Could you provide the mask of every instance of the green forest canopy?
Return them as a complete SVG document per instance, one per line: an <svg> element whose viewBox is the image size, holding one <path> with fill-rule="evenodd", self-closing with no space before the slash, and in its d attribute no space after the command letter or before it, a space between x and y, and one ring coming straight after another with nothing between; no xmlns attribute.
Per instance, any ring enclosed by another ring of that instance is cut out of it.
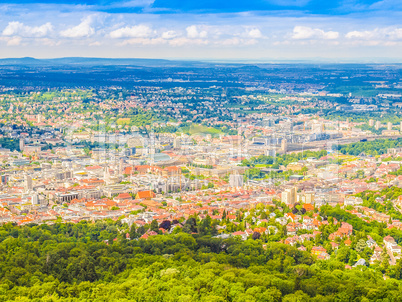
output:
<svg viewBox="0 0 402 302"><path fill-rule="evenodd" d="M323 301L402 301L402 283L394 279L384 279L381 273L364 267L345 271L345 264L335 260L317 261L308 253L280 243L267 243L264 249L262 240L241 241L238 237L224 239L193 235L180 232L176 234L151 236L146 240L125 240L125 234L119 234L120 222L100 221L93 223L84 221L77 224L31 225L19 227L9 223L0 227L0 280L0 301L163 301ZM326 209L324 214L335 214L336 210ZM104 238L110 238L109 243L105 243ZM399 262L395 269L402 269Z"/></svg>
<svg viewBox="0 0 402 302"><path fill-rule="evenodd" d="M367 155L372 155L372 156L385 154L387 153L387 149L391 148L402 147L402 137L394 140L390 139L377 139L373 141L358 142L345 145L338 145L337 150L343 154L347 154L357 156L364 152Z"/></svg>

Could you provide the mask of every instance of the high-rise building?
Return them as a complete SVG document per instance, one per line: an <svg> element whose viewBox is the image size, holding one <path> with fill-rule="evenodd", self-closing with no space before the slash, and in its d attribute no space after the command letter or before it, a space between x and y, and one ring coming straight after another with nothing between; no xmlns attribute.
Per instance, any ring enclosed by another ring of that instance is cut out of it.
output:
<svg viewBox="0 0 402 302"><path fill-rule="evenodd" d="M304 200L305 203L309 204L313 204L314 202L314 197L315 197L314 193L306 193L304 197L305 197Z"/></svg>
<svg viewBox="0 0 402 302"><path fill-rule="evenodd" d="M284 137L284 139L282 139L281 144L281 151L284 153L288 152L287 151L287 141Z"/></svg>
<svg viewBox="0 0 402 302"><path fill-rule="evenodd" d="M24 138L23 140L22 137L19 141L19 145L20 151L23 151L25 146Z"/></svg>
<svg viewBox="0 0 402 302"><path fill-rule="evenodd" d="M176 137L177 138L174 138L173 144L173 148L178 149L180 149L181 145L181 143L180 139Z"/></svg>
<svg viewBox="0 0 402 302"><path fill-rule="evenodd" d="M136 148L134 147L132 147L128 150L130 150L130 155L135 155L136 153Z"/></svg>
<svg viewBox="0 0 402 302"><path fill-rule="evenodd" d="M243 176L235 173L236 174L231 174L229 177L229 186L233 188L236 188L243 187Z"/></svg>
<svg viewBox="0 0 402 302"><path fill-rule="evenodd" d="M295 204L297 201L297 189L298 188L294 187L290 189L291 191L291 196L292 204Z"/></svg>
<svg viewBox="0 0 402 302"><path fill-rule="evenodd" d="M6 175L1 175L0 180L1 178L1 184L5 184L4 185L8 183L9 177L9 175L5 174Z"/></svg>
<svg viewBox="0 0 402 302"><path fill-rule="evenodd" d="M276 150L272 148L267 149L265 150L265 154L266 156L270 156L275 157L276 155Z"/></svg>
<svg viewBox="0 0 402 302"><path fill-rule="evenodd" d="M296 187L292 187L292 188L287 189L281 193L281 198L282 202L286 204L291 205L295 204L297 201L297 189Z"/></svg>
<svg viewBox="0 0 402 302"><path fill-rule="evenodd" d="M372 119L370 119L368 124L369 124L370 127L373 127L374 125L374 120Z"/></svg>
<svg viewBox="0 0 402 302"><path fill-rule="evenodd" d="M286 190L282 192L281 195L281 199L282 203L289 204L290 204L290 192Z"/></svg>
<svg viewBox="0 0 402 302"><path fill-rule="evenodd" d="M33 187L33 185L31 176L26 174L24 178L25 186L25 191L32 191Z"/></svg>
<svg viewBox="0 0 402 302"><path fill-rule="evenodd" d="M37 193L34 193L31 198L31 201L32 205L36 205L39 204L39 197Z"/></svg>
<svg viewBox="0 0 402 302"><path fill-rule="evenodd" d="M122 175L124 171L123 166L123 159L121 158L119 162L119 175Z"/></svg>
<svg viewBox="0 0 402 302"><path fill-rule="evenodd" d="M375 125L375 129L378 130L381 128L381 122L380 121L376 121Z"/></svg>
<svg viewBox="0 0 402 302"><path fill-rule="evenodd" d="M390 130L388 131L392 130L393 126L394 125L390 122L388 122L387 125L387 130Z"/></svg>

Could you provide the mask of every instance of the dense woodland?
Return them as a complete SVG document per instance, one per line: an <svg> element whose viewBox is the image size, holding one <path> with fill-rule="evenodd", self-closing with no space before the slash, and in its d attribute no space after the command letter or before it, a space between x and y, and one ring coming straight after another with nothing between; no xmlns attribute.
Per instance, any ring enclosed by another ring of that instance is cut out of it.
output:
<svg viewBox="0 0 402 302"><path fill-rule="evenodd" d="M402 283L398 280L401 273L401 263L397 264L393 272L393 278L384 279L381 271L365 267L345 269L345 263L337 259L317 262L310 253L279 243L249 239L244 241L236 237L224 239L210 237L207 225L203 222L190 234L181 231L166 235L157 235L144 239L126 240L124 232L119 231L125 227L118 221L100 221L93 223L83 221L77 224L31 225L19 227L9 223L0 227L0 301L56 301L60 300L73 301L402 301ZM370 227L352 216L347 218L357 229L362 230ZM326 208L322 214L335 217L339 214L336 209ZM136 228L131 228L130 236L137 237Z"/></svg>
<svg viewBox="0 0 402 302"><path fill-rule="evenodd" d="M388 139L377 139L373 141L358 142L345 145L341 145L337 146L337 150L343 154L355 155L356 156L363 154L372 156L386 154L388 148L396 148L402 146L402 137L394 140Z"/></svg>

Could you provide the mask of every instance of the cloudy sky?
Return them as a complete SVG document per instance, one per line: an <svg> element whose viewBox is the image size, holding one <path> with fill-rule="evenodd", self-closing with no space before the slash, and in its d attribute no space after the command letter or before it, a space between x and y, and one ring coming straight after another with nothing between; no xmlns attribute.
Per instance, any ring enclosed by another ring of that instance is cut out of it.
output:
<svg viewBox="0 0 402 302"><path fill-rule="evenodd" d="M72 0L5 0L0 3L0 57L25 57L48 58L72 56L99 57L240 60L266 61L273 60L347 60L356 61L367 60L402 61L402 0L191 0L86 0L82 1Z"/></svg>

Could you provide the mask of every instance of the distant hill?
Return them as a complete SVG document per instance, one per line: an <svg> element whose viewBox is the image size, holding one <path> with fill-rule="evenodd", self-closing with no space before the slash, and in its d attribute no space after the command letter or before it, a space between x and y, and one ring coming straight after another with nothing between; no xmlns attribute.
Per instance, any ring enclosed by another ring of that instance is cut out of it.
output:
<svg viewBox="0 0 402 302"><path fill-rule="evenodd" d="M54 66L59 65L79 65L100 66L121 65L132 66L167 67L205 67L214 65L215 64L193 61L181 61L158 59L129 58L97 58L75 57L69 57L50 59L37 59L30 57L25 57L21 58L10 58L0 59L0 65L23 65L27 66L40 65L50 65Z"/></svg>

